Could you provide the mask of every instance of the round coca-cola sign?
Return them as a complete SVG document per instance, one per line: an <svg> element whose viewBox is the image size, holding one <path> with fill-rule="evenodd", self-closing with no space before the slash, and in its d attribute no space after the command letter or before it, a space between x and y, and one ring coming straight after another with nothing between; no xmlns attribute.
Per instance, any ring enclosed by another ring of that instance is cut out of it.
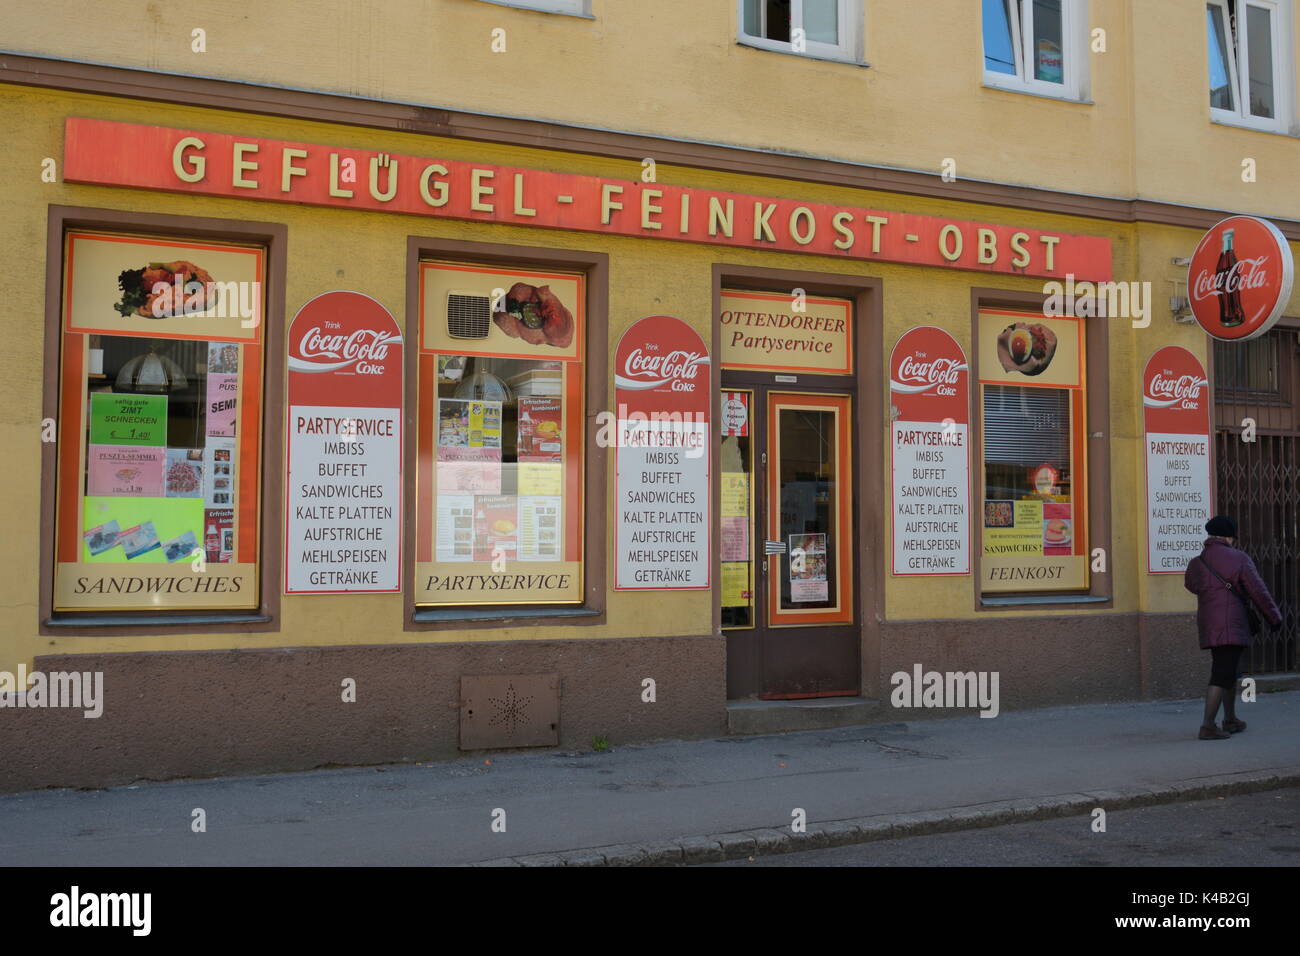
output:
<svg viewBox="0 0 1300 956"><path fill-rule="evenodd" d="M1221 221L1204 235L1192 257L1188 274L1188 297L1195 319L1212 337L1226 341L1243 341L1262 335L1277 321L1290 299L1294 275L1294 260L1286 239L1273 223L1253 217L1235 216Z"/></svg>

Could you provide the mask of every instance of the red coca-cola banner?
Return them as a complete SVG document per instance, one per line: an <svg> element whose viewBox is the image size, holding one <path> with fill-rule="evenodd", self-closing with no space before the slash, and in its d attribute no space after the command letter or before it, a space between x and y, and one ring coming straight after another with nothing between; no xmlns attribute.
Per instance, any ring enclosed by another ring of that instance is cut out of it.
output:
<svg viewBox="0 0 1300 956"><path fill-rule="evenodd" d="M679 318L657 315L638 320L622 336L614 353L618 439L616 482L615 590L703 590L711 587L711 393L710 356L700 335Z"/></svg>
<svg viewBox="0 0 1300 956"><path fill-rule="evenodd" d="M1211 424L1209 383L1203 365L1193 353L1182 347L1168 346L1157 350L1147 363L1143 377L1144 435L1146 469L1148 574L1180 574L1200 550L1205 536L1204 526L1212 512L1211 469Z"/></svg>
<svg viewBox="0 0 1300 956"><path fill-rule="evenodd" d="M288 328L287 427L284 590L286 594L391 593L400 590L402 524L401 489L403 345L401 332L389 311L374 299L353 291L330 291L313 298L300 309Z"/></svg>
<svg viewBox="0 0 1300 956"><path fill-rule="evenodd" d="M1154 353L1147 364L1143 379L1144 387L1143 401L1145 426L1148 432L1179 434L1210 434L1210 408L1208 378L1199 359L1187 349L1176 346L1167 346Z"/></svg>
<svg viewBox="0 0 1300 956"><path fill-rule="evenodd" d="M1196 321L1214 338L1226 341L1243 341L1262 335L1278 320L1290 299L1294 276L1294 259L1286 239L1273 223L1253 217L1235 216L1221 221L1204 235L1192 256L1188 274L1188 297Z"/></svg>
<svg viewBox="0 0 1300 956"><path fill-rule="evenodd" d="M891 355L890 401L898 413L895 418L906 421L944 422L948 418L959 424L969 424L968 380L969 372L966 356L959 343L946 331L933 327L916 327L901 336Z"/></svg>

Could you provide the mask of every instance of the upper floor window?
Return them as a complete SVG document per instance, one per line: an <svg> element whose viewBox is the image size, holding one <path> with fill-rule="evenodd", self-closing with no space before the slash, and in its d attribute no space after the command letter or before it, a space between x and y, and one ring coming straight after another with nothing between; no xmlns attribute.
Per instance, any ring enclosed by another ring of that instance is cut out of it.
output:
<svg viewBox="0 0 1300 956"><path fill-rule="evenodd" d="M503 5L539 10L543 12L560 13L581 16L589 15L589 0L488 0Z"/></svg>
<svg viewBox="0 0 1300 956"><path fill-rule="evenodd" d="M740 42L767 49L833 59L856 60L860 58L858 35L862 16L862 0L739 0L740 14Z"/></svg>
<svg viewBox="0 0 1300 956"><path fill-rule="evenodd" d="M983 0L982 15L985 83L1002 88L1072 99L1084 99L1086 37L1084 9L1081 0Z"/></svg>
<svg viewBox="0 0 1300 956"><path fill-rule="evenodd" d="M1286 132L1289 126L1289 105L1290 71L1288 5L1278 0L1209 0L1206 5L1209 93L1212 118L1260 129Z"/></svg>

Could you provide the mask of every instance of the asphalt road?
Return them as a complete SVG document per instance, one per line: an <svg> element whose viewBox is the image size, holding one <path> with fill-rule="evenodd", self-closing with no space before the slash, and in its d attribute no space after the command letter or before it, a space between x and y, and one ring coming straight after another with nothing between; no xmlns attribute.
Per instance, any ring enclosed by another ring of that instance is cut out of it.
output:
<svg viewBox="0 0 1300 956"><path fill-rule="evenodd" d="M1092 832L1092 817L1080 816L877 842L707 865L716 866L1082 866L1300 866L1300 787L1194 802L1111 812L1106 817L1106 832Z"/></svg>

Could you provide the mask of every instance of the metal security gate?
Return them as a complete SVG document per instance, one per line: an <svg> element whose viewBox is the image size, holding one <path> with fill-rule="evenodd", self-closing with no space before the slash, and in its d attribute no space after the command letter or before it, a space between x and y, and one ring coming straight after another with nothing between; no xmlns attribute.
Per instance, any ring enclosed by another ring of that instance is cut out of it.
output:
<svg viewBox="0 0 1300 956"><path fill-rule="evenodd" d="M1239 546L1251 555L1285 618L1280 631L1264 630L1251 648L1250 673L1296 672L1300 629L1300 330L1300 322L1283 318L1273 330L1244 344L1215 342L1212 371L1215 387L1217 511L1232 516L1238 524ZM1244 441L1253 422L1254 441Z"/></svg>

